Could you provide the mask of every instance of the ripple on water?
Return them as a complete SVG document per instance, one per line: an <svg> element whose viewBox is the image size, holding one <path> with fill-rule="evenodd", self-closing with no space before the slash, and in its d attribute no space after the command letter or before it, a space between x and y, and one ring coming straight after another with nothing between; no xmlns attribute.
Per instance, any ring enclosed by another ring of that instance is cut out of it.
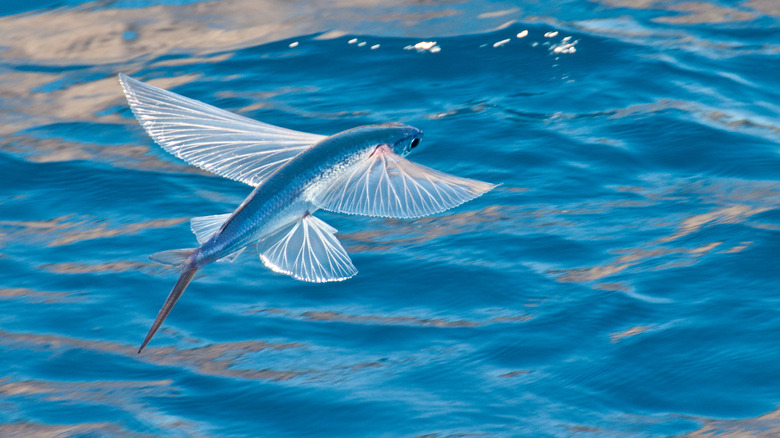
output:
<svg viewBox="0 0 780 438"><path fill-rule="evenodd" d="M1 401L0 435L88 435L461 436L601 436L770 436L777 428L777 288L776 249L780 243L780 208L776 17L775 2L759 0L727 5L710 2L622 1L511 4L498 2L316 2L306 5L240 0L215 4L193 1L145 5L89 3L20 13L0 6L0 180L0 294ZM251 250L234 263L204 268L144 355L136 349L177 273L147 262L147 253L195 244L186 222L189 217L230 212L252 188L214 177L170 157L153 144L131 116L116 79L118 71L250 117L295 129L330 134L362 124L400 120L425 130L426 138L413 160L453 174L503 184L486 195L438 216L406 221L316 213L334 227L361 273L346 283L306 285L267 271Z"/></svg>

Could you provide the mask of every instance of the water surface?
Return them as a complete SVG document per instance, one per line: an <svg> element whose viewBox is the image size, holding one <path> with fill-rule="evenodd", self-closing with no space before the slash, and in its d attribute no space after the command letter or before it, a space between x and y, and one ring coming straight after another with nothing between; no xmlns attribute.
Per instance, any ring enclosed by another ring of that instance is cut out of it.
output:
<svg viewBox="0 0 780 438"><path fill-rule="evenodd" d="M0 435L193 436L640 436L779 435L780 281L780 119L778 9L773 2L668 2L615 0L521 4L512 2L346 2L298 3L240 0L217 3L193 1L29 2L0 9L0 329ZM360 274L335 284L306 284L268 271L250 250L233 263L204 268L142 356L134 353L176 278L176 272L148 262L148 253L194 245L188 218L230 212L252 188L199 171L167 155L146 136L129 111L115 75L119 72L258 120L319 134L331 134L363 124L399 121L423 129L426 138L410 159L452 174L503 184L491 193L441 215L408 221L318 213L336 229Z"/></svg>

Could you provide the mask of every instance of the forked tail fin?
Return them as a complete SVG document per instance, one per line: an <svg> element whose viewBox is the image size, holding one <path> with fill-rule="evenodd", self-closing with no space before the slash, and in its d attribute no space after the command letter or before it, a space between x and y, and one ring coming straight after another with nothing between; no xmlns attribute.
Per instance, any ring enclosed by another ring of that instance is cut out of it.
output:
<svg viewBox="0 0 780 438"><path fill-rule="evenodd" d="M182 272L177 282L173 288L159 312L155 320L138 351L139 354L149 342L173 308L175 304L195 275L199 268L193 264L189 264Z"/></svg>

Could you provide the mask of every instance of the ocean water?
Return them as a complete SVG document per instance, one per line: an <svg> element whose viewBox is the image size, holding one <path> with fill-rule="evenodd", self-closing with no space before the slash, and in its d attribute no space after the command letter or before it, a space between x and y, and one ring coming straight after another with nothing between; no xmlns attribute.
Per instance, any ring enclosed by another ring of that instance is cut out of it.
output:
<svg viewBox="0 0 780 438"><path fill-rule="evenodd" d="M772 0L679 2L617 0L536 2L293 2L224 1L111 2L54 1L2 2L0 11L0 436L549 437L780 436L780 87L780 10ZM267 270L252 249L231 264L214 264L201 271L145 352L135 353L178 274L147 260L148 253L194 245L189 217L231 212L252 188L190 167L156 146L132 117L115 76L120 73L268 123L324 135L366 124L396 121L422 128L426 137L409 159L445 172L502 185L486 195L442 214L412 221L317 213L334 227L360 273L350 281L310 285Z"/></svg>

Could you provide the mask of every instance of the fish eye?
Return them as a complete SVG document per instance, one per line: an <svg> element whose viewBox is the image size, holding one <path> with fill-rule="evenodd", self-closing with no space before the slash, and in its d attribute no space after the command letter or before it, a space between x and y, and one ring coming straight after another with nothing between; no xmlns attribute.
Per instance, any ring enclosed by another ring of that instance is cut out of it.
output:
<svg viewBox="0 0 780 438"><path fill-rule="evenodd" d="M420 139L418 138L414 138L411 143L410 148L412 149L416 147L417 147L420 142Z"/></svg>

